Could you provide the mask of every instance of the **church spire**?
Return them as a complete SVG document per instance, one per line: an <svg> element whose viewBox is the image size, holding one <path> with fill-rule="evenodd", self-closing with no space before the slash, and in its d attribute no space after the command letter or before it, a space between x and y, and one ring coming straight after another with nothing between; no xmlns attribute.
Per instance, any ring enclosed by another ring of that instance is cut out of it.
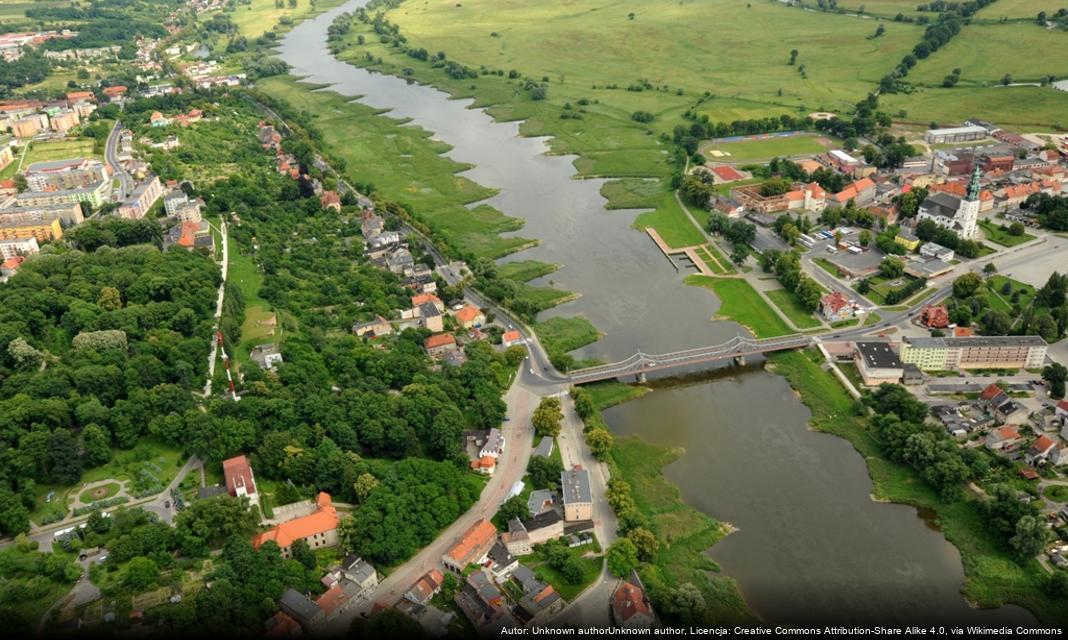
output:
<svg viewBox="0 0 1068 640"><path fill-rule="evenodd" d="M969 201L979 201L981 169L977 161L974 167L974 169L968 189L966 199Z"/></svg>

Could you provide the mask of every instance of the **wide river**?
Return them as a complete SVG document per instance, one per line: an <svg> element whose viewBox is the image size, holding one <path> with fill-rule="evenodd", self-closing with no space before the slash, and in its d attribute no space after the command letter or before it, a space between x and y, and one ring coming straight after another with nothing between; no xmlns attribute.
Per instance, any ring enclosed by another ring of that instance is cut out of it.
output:
<svg viewBox="0 0 1068 640"><path fill-rule="evenodd" d="M708 552L737 581L750 607L761 617L773 623L923 623L968 621L992 625L1026 623L1034 619L1018 606L984 611L971 609L960 594L964 574L958 552L911 507L873 502L865 462L846 441L807 429L808 412L783 379L759 369L731 372L697 383L662 389L607 412L608 423L618 434L636 434L656 444L685 447L686 453L665 471L689 504L740 529ZM714 343L744 331L736 324L711 320L718 303L707 291L687 286L646 235L631 229L634 211L606 211L597 180L574 180L573 156L547 156L545 139L518 137L518 123L501 123L440 91L338 62L326 50L326 28L337 14L357 8L357 0L299 25L286 36L278 52L298 76L410 121L453 147L447 156L474 167L463 175L500 192L487 203L527 222L520 235L539 239L542 244L511 258L542 260L565 265L549 277L557 286L580 293L583 297L546 314L584 315L605 333L605 338L582 353L610 360L627 357L639 349L655 353Z"/></svg>

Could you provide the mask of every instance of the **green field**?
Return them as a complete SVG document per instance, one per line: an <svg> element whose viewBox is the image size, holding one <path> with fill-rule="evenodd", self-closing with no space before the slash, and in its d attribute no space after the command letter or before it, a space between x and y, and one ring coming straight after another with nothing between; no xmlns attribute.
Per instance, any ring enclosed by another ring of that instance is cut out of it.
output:
<svg viewBox="0 0 1068 640"><path fill-rule="evenodd" d="M285 16L295 24L340 4L343 0L305 0L298 0L296 8L290 8L287 1L282 9L277 7L274 0L249 0L249 4L237 4L236 9L228 14L242 35L248 37L258 37L264 32L273 29Z"/></svg>
<svg viewBox="0 0 1068 640"><path fill-rule="evenodd" d="M555 317L539 323L535 327L538 338L546 350L550 355L567 353L597 341L601 335L595 327L587 320L581 317Z"/></svg>
<svg viewBox="0 0 1068 640"><path fill-rule="evenodd" d="M1048 74L1062 78L1068 75L1068 34L1062 31L1045 29L1033 23L988 25L972 25L964 27L960 33L946 45L921 62L909 73L908 80L918 83L940 85L944 77L955 68L961 68L960 86L998 84L1004 76L1009 73L1016 82L1037 81ZM1023 49L1030 51L1035 55L1021 55Z"/></svg>
<svg viewBox="0 0 1068 640"><path fill-rule="evenodd" d="M1002 311L1010 314L1013 310L1012 297L1019 292L1019 305L1021 309L1028 308L1036 292L1034 287L1003 275L995 275L988 280L988 290L986 294L987 302L991 309ZM1006 284L1011 288L1007 294L1002 292Z"/></svg>
<svg viewBox="0 0 1068 640"><path fill-rule="evenodd" d="M899 13L906 15L924 15L917 10L917 6L922 3L911 0L843 0L837 3L838 8L853 12L859 12L862 8L865 15L880 16L892 18Z"/></svg>
<svg viewBox="0 0 1068 640"><path fill-rule="evenodd" d="M764 139L727 142L718 143L713 141L704 141L698 150L707 160L715 162L748 163L780 157L819 154L835 146L829 138L812 134L805 134L787 137L769 137Z"/></svg>
<svg viewBox="0 0 1068 640"><path fill-rule="evenodd" d="M71 3L66 0L0 0L0 23L15 22L20 22L26 20L25 13L26 9L35 8L69 6Z"/></svg>
<svg viewBox="0 0 1068 640"><path fill-rule="evenodd" d="M523 221L506 216L486 204L470 209L463 205L491 197L495 192L455 174L469 168L441 155L449 149L448 145L430 140L427 132L381 115L372 108L353 103L336 93L308 91L310 86L298 83L289 77L278 76L259 81L258 86L267 93L313 115L314 123L331 143L331 150L346 161L351 176L363 183L371 182L385 196L407 205L415 217L433 230L435 236L464 253L496 258L529 245L533 242L523 238L501 238L498 233L520 229Z"/></svg>
<svg viewBox="0 0 1068 640"><path fill-rule="evenodd" d="M607 199L606 208L616 209L655 208L662 199L664 190L659 181L655 179L639 178L625 178L606 182L601 188L601 195Z"/></svg>
<svg viewBox="0 0 1068 640"><path fill-rule="evenodd" d="M1028 131L1049 131L1055 126L1068 127L1068 92L1059 91L1050 87L957 87L949 89L938 87L920 88L909 94L888 94L880 97L880 104L887 112L895 114L903 110L906 115L894 119L926 127L932 122L942 125L958 124L972 117L989 119L1000 126Z"/></svg>
<svg viewBox="0 0 1068 640"><path fill-rule="evenodd" d="M89 139L71 139L67 140L42 142L35 141L31 143L24 162L23 169L36 162L59 160L74 158L80 158L101 157L94 153L94 141Z"/></svg>
<svg viewBox="0 0 1068 640"><path fill-rule="evenodd" d="M1035 239L1035 236L1027 233L1020 235L1013 235L996 223L990 220L983 220L978 223L984 232L987 240L1006 247L1012 247Z"/></svg>
<svg viewBox="0 0 1068 640"><path fill-rule="evenodd" d="M768 296L773 302L794 324L799 329L803 330L821 327L822 323L811 313L806 311L801 305L797 297L793 292L782 289L767 292Z"/></svg>
<svg viewBox="0 0 1068 640"><path fill-rule="evenodd" d="M697 275L690 275L685 278L685 284L704 287L712 291L720 301L720 307L717 313L717 318L736 322L746 327L758 338L764 338L792 334L792 331L746 280L738 278L719 278Z"/></svg>
<svg viewBox="0 0 1068 640"><path fill-rule="evenodd" d="M461 3L404 3L386 15L398 24L411 45L448 53L453 58L469 65L511 69L536 77L550 74L550 91L560 86L587 92L592 85L616 84L623 88L643 78L655 85L682 88L689 95L710 89L714 94L778 104L832 110L854 103L917 42L921 30L913 25L890 23L883 38L868 40L875 23L844 16L804 11L769 2L742 3L731 0L650 0L637 4L620 0L588 0L580 5L550 0L505 3L489 0L472 0ZM645 92L614 92L612 103L629 103L637 110ZM798 64L806 64L807 79L801 79L796 66L787 65L790 49L799 49ZM771 40L754 35L775 34ZM656 102L665 106L673 101L662 99Z"/></svg>
<svg viewBox="0 0 1068 640"><path fill-rule="evenodd" d="M694 223L679 204L673 193L667 193L662 196L659 206L656 210L639 215L635 221L634 226L642 230L648 227L653 227L669 247L678 248L703 244L706 240L704 234Z"/></svg>
<svg viewBox="0 0 1068 640"><path fill-rule="evenodd" d="M1033 20L1041 10L1051 14L1065 5L1062 1L1054 0L997 0L979 11L975 16L980 19L995 19L1004 17L1011 18L1024 18Z"/></svg>
<svg viewBox="0 0 1068 640"><path fill-rule="evenodd" d="M963 594L979 607L992 607L1014 602L1029 609L1041 620L1052 621L1063 619L1063 601L1053 599L1046 595L1047 574L1034 559L1019 565L994 536L975 502L967 497L947 504L924 482L913 468L888 460L862 420L852 414L853 400L833 376L822 370L814 360L823 361L812 353L792 351L769 355L770 368L786 378L812 412L812 428L847 439L867 462L875 499L911 505L931 511L935 517L934 522L945 536L960 552L966 576Z"/></svg>

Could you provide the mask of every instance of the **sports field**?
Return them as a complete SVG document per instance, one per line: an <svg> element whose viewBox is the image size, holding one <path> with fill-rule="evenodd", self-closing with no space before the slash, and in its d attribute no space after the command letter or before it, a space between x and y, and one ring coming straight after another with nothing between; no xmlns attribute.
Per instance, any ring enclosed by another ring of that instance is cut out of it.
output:
<svg viewBox="0 0 1068 640"><path fill-rule="evenodd" d="M24 169L31 164L37 162L77 158L99 157L94 152L94 141L87 139L72 139L68 140L41 142L32 142L26 156L23 167Z"/></svg>
<svg viewBox="0 0 1068 640"><path fill-rule="evenodd" d="M551 93L558 84L586 92L594 85L616 85L621 89L645 80L668 91L616 92L613 101L636 104L648 94L656 95L661 104L680 87L689 95L704 93L829 111L856 102L918 41L921 32L918 26L891 22L882 38L868 40L876 26L872 21L846 16L806 11L771 2L740 3L734 0L649 0L639 3L622 0L586 0L580 3L539 0L515 3L492 0L472 0L465 2L406 2L387 14L413 46L445 51L450 57L470 66L511 69L536 78L549 75ZM800 51L796 66L787 64L791 49ZM806 79L799 74L800 65L805 64Z"/></svg>
<svg viewBox="0 0 1068 640"><path fill-rule="evenodd" d="M704 141L699 149L706 159L714 161L744 163L774 158L808 154L818 154L834 147L833 143L829 138L812 134L803 134L786 136L773 134L762 136L749 136L739 140L721 141Z"/></svg>
<svg viewBox="0 0 1068 640"><path fill-rule="evenodd" d="M964 86L997 83L1008 73L1017 82L1037 81L1050 74L1060 78L1068 76L1068 32L1044 29L1033 23L1011 23L1013 24L970 25L963 28L960 34L945 46L917 65L909 75L909 80L918 83L940 85L944 77L957 68L961 69L959 85Z"/></svg>

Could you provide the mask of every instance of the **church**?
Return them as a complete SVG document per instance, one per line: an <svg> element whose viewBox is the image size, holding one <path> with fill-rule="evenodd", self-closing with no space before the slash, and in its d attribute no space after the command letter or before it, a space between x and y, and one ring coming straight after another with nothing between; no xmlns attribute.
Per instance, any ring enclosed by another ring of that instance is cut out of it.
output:
<svg viewBox="0 0 1068 640"><path fill-rule="evenodd" d="M977 232L977 226L980 203L980 183L981 169L977 163L965 196L961 198L946 192L939 192L931 194L920 204L918 211L918 217L920 221L930 219L941 227L947 228L957 233L961 238L970 239L974 238Z"/></svg>

